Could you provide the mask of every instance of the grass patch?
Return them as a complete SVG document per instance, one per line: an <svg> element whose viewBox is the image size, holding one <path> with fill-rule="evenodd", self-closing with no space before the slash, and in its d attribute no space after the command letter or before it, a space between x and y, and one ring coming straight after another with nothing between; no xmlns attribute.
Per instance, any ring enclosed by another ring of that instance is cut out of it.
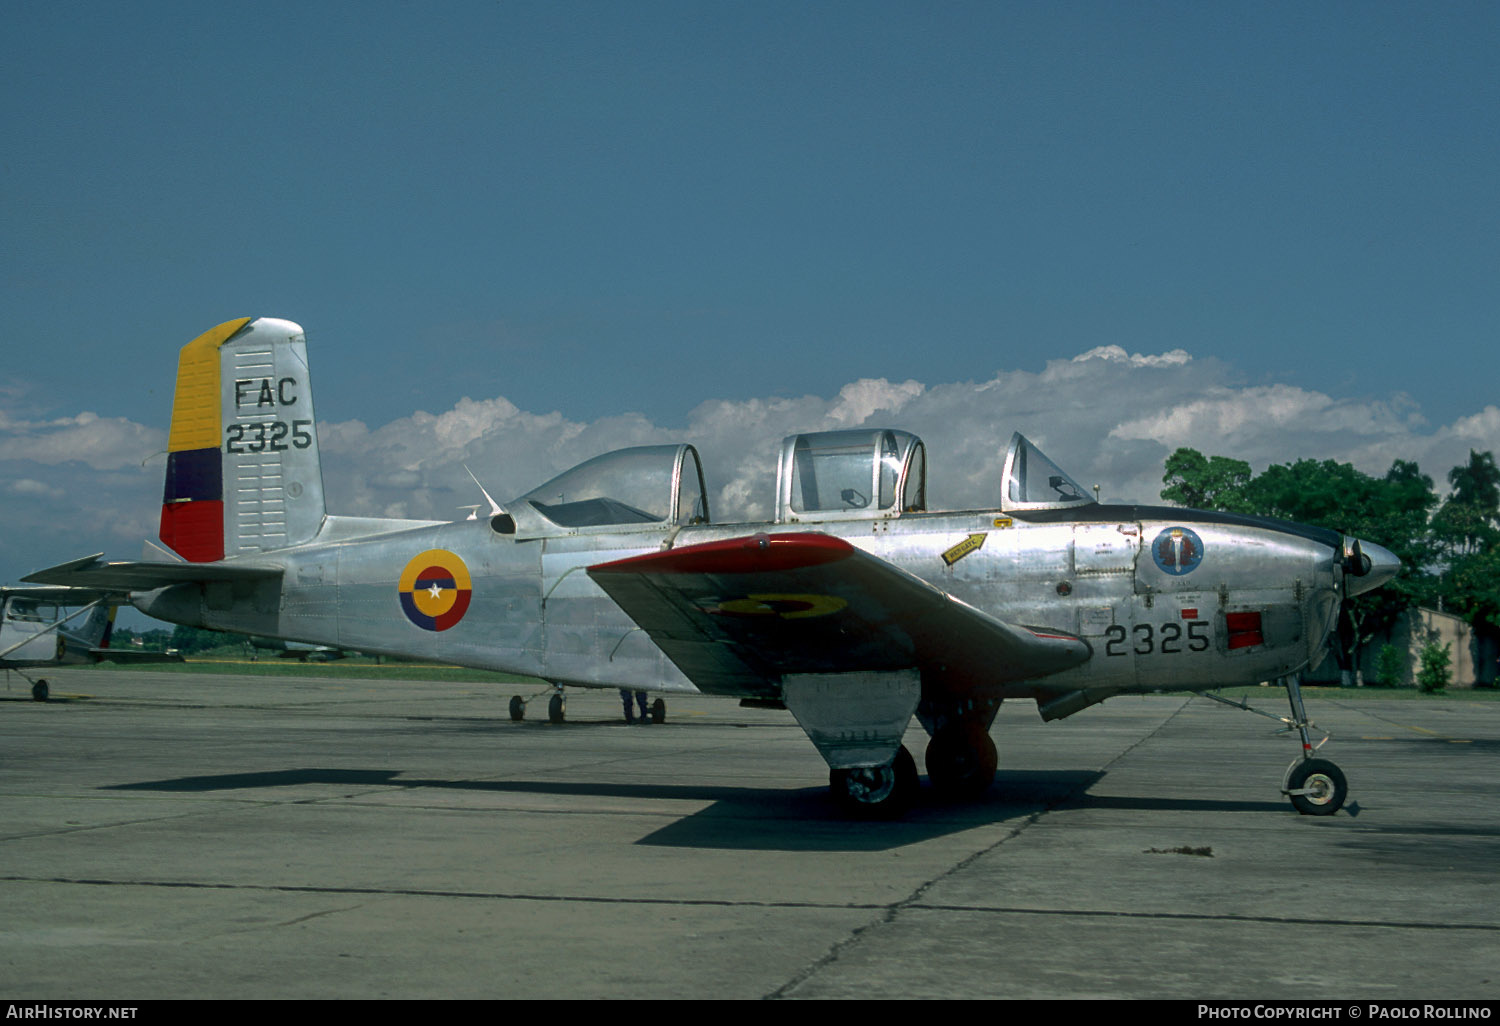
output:
<svg viewBox="0 0 1500 1026"><path fill-rule="evenodd" d="M191 655L183 663L101 663L92 668L97 672L136 672L239 675L266 677L298 677L320 679L367 679L422 680L485 683L524 683L545 686L545 682L529 676L448 665L359 656L324 662L299 660L264 654L254 661L250 660L242 646L233 644Z"/></svg>

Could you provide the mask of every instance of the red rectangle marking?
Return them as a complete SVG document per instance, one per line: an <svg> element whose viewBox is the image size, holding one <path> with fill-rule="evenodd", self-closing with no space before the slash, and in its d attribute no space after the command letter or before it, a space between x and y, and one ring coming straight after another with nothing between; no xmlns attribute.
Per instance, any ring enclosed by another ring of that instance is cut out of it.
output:
<svg viewBox="0 0 1500 1026"><path fill-rule="evenodd" d="M1261 612L1256 611L1226 614L1226 626L1228 634L1227 647L1231 650L1256 646L1264 644Z"/></svg>

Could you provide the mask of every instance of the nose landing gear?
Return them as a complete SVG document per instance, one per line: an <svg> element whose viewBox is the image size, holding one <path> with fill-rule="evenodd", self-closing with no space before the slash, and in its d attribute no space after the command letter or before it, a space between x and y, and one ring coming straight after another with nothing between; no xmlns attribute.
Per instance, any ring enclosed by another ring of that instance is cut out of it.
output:
<svg viewBox="0 0 1500 1026"><path fill-rule="evenodd" d="M1302 752L1288 767L1281 790L1300 815L1332 816L1344 805L1348 791L1346 779L1342 771L1331 761L1315 757L1315 753L1332 736L1311 722L1306 712L1296 674L1283 678L1291 710L1291 717L1278 717L1251 707L1243 701L1234 702L1215 694L1204 692L1194 693L1233 707L1278 720L1285 725L1278 733L1288 733L1294 730L1301 736ZM1323 737L1315 744L1311 743L1309 728L1321 730Z"/></svg>

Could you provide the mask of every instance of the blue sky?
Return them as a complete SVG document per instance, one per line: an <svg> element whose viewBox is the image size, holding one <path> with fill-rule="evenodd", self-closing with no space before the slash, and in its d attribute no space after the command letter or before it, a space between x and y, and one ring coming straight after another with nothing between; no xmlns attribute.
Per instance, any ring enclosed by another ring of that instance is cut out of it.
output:
<svg viewBox="0 0 1500 1026"><path fill-rule="evenodd" d="M470 424L466 453L517 494L553 468L516 452L529 444L570 459L585 441L711 435L763 438L852 416L840 396L861 381L934 432L964 424L1000 448L1013 428L1052 437L1060 463L1115 477L1137 499L1175 443L1266 462L1309 456L1364 460L1374 473L1405 452L1438 480L1473 447L1499 448L1494 344L1500 311L1500 4L1488 3L797 3L704 1L692 3L20 3L9 5L0 53L0 279L7 332L0 382L0 466L11 537L0 547L0 579L97 547L136 556L116 535L155 517L160 467L139 468L168 416L176 348L211 326L237 316L286 316L307 327L322 420L349 426L351 461L382 437L427 490L458 465L399 451L424 437L418 412ZM428 515L448 501L371 491L353 481L329 490L366 513ZM1113 345L1116 377L1067 376L1076 356ZM1093 442L1047 417L1061 407L1095 410ZM132 507L101 534L99 503ZM949 404L918 411L906 382Z"/></svg>

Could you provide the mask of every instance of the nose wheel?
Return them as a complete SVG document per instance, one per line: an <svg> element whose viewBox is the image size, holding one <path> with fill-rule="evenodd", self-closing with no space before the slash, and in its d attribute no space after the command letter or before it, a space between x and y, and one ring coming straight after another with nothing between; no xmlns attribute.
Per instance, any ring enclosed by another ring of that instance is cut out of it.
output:
<svg viewBox="0 0 1500 1026"><path fill-rule="evenodd" d="M1287 795L1293 806L1300 814L1325 816L1332 815L1342 807L1347 796L1347 783L1341 770L1333 763L1327 760L1298 758L1289 768L1283 787L1283 793Z"/></svg>

